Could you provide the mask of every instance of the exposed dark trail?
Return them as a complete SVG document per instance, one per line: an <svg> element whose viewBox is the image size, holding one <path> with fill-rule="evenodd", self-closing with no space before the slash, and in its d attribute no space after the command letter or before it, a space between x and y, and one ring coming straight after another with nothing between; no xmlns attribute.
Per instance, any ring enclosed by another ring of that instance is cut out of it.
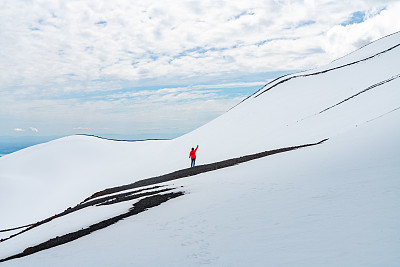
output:
<svg viewBox="0 0 400 267"><path fill-rule="evenodd" d="M192 176L211 171L232 166L252 160L257 159L279 153L281 153L297 149L316 145L320 144L324 142L329 139L325 139L321 141L316 143L315 143L283 148L272 150L262 152L258 153L230 159L213 163L201 165L176 171L168 174L163 175L145 179L137 181L133 183L125 185L106 189L98 192L89 197L86 201L94 198L106 195L111 194L130 189L157 184L173 180L187 177Z"/></svg>
<svg viewBox="0 0 400 267"><path fill-rule="evenodd" d="M271 150L217 162L180 170L163 175L140 180L130 184L106 189L96 193L86 199L81 203L60 213L36 223L24 227L29 227L5 239L2 242L24 233L25 232L63 216L90 206L110 205L139 198L143 198L133 205L135 206L127 212L109 219L99 222L81 230L58 237L53 238L45 242L26 249L22 252L17 254L0 260L2 262L17 258L23 257L49 248L67 243L109 226L125 218L135 215L148 209L157 206L170 199L184 195L183 191L175 192L168 192L177 188L160 188L165 186L155 184L157 184L196 175L232 166L249 161L276 154L290 151L306 147L318 145L329 139L325 139L320 142ZM116 194L118 192L150 185L155 185L154 187L142 189L144 188L133 191ZM23 227L12 228L15 230Z"/></svg>
<svg viewBox="0 0 400 267"><path fill-rule="evenodd" d="M145 189L137 189L137 191L110 196L105 196L127 190L156 184L192 176L211 171L232 166L252 160L260 158L301 148L320 144L329 139L325 139L316 143L315 143L283 148L272 150L230 159L213 163L187 168L163 175L140 180L130 184L109 188L95 193L91 196L87 198L81 203L71 208L71 207L60 213L39 222L21 227L17 227L12 229L2 230L3 232L28 227L28 228L1 241L5 241L52 220L90 206L102 204L107 204L107 202L115 198L123 199L129 195L137 194ZM146 189L147 190L158 188L161 186L154 186L156 187Z"/></svg>
<svg viewBox="0 0 400 267"><path fill-rule="evenodd" d="M176 192L167 194L150 196L139 201L127 212L109 219L100 222L92 225L87 228L61 236L58 236L40 244L27 248L22 252L18 254L0 260L0 262L4 262L10 260L27 256L40 251L64 244L75 240L87 235L95 231L103 229L111 225L116 223L121 220L140 213L148 209L159 205L169 200L183 195L183 192Z"/></svg>

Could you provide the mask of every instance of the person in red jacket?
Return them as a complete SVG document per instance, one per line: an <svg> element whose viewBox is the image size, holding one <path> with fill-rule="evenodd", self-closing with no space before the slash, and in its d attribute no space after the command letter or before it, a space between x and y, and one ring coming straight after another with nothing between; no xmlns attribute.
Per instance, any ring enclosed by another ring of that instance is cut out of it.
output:
<svg viewBox="0 0 400 267"><path fill-rule="evenodd" d="M197 145L196 149L192 148L190 152L189 157L191 160L191 167L194 167L195 165L196 156L196 152L199 146Z"/></svg>

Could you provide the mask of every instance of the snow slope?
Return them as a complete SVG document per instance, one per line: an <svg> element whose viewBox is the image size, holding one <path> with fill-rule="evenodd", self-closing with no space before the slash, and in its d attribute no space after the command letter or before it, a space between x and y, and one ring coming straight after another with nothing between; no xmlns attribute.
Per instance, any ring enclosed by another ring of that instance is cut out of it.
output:
<svg viewBox="0 0 400 267"><path fill-rule="evenodd" d="M399 222L400 178L400 123L400 34L396 33L369 45L324 67L282 77L274 81L222 116L192 132L174 140L137 142L118 142L86 136L71 136L22 150L0 158L1 229L29 224L53 215L79 203L94 192L188 167L188 149L199 143L198 164L209 163L272 149L317 142L329 137L327 142L317 146L279 154L219 170L165 183L165 188L183 188L185 195L70 243L1 264L8 266L83 266L91 265L108 266L198 266L207 264L218 266L394 266L400 262L400 227ZM128 209L133 203L123 202L117 205L88 208L50 222L0 244L0 258L10 256L36 244L116 215ZM0 234L1 239L9 236L9 232Z"/></svg>

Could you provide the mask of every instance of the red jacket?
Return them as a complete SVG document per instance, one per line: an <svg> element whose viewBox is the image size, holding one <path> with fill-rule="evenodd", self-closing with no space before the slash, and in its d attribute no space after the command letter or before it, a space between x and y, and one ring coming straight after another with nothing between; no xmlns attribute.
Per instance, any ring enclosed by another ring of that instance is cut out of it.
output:
<svg viewBox="0 0 400 267"><path fill-rule="evenodd" d="M198 148L198 147L197 145L196 149L190 151L189 158L194 159L196 158L196 154L195 154Z"/></svg>

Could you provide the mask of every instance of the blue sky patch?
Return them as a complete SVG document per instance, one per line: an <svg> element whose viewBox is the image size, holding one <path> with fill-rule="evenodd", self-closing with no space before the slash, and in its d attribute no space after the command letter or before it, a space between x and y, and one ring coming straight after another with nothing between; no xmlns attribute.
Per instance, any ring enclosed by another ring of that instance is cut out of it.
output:
<svg viewBox="0 0 400 267"><path fill-rule="evenodd" d="M250 15L250 16L255 14L254 12L250 11L245 11L243 12L242 12L239 14L233 17L233 20L237 20L241 18L243 16ZM231 18L230 20L232 20Z"/></svg>
<svg viewBox="0 0 400 267"><path fill-rule="evenodd" d="M94 24L98 25L105 26L107 25L107 21L99 21Z"/></svg>
<svg viewBox="0 0 400 267"><path fill-rule="evenodd" d="M310 20L306 21L303 21L299 23L296 27L297 28L298 28L306 26L312 25L316 23L316 21Z"/></svg>
<svg viewBox="0 0 400 267"><path fill-rule="evenodd" d="M346 21L341 24L342 26L346 26L348 25L362 23L365 19L365 12L363 11L357 11L352 14L351 18L350 18Z"/></svg>

